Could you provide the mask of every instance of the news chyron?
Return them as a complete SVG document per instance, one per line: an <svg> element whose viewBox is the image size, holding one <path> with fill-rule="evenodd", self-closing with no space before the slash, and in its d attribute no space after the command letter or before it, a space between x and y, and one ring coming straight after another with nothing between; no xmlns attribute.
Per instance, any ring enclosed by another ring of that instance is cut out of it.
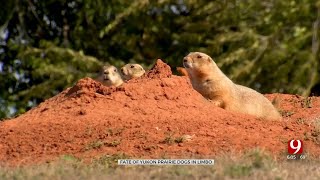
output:
<svg viewBox="0 0 320 180"><path fill-rule="evenodd" d="M287 159L290 160L301 160L306 159L306 155L304 153L303 141L301 140L297 140L293 139L288 141L288 152Z"/></svg>

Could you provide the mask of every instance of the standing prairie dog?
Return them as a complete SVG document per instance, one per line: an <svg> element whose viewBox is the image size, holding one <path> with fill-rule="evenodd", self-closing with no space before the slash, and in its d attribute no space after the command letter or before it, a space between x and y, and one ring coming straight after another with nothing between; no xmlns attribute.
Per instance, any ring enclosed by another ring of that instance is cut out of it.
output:
<svg viewBox="0 0 320 180"><path fill-rule="evenodd" d="M123 82L122 78L117 69L115 66L103 66L102 71L103 74L99 77L99 81L103 84L107 86L119 86L124 83Z"/></svg>
<svg viewBox="0 0 320 180"><path fill-rule="evenodd" d="M145 71L141 65L137 64L127 64L121 68L121 73L123 77L125 80L129 80L133 78L137 78L142 76L143 74L144 76Z"/></svg>
<svg viewBox="0 0 320 180"><path fill-rule="evenodd" d="M254 90L247 87L236 84L231 81L218 67L211 57L206 54L199 52L190 52L187 56L183 58L183 64L187 71L192 84L193 88L201 94L206 98L209 99L217 106L231 111L249 114L260 118L271 119L282 119L279 113L268 99L261 94Z"/></svg>

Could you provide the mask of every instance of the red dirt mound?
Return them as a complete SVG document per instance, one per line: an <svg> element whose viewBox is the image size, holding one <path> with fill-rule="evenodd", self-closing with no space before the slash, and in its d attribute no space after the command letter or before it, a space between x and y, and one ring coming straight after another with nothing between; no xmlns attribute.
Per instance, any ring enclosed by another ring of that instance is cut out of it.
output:
<svg viewBox="0 0 320 180"><path fill-rule="evenodd" d="M14 119L4 121L0 123L0 161L12 165L37 163L55 159L61 155L71 154L81 158L89 159L105 154L124 153L129 156L143 158L180 157L200 156L211 157L227 152L239 152L258 147L278 155L286 153L288 139L304 139L305 150L309 155L320 156L320 129L314 128L320 125L320 98L316 97L308 98L293 95L273 94L266 96L271 100L276 99L279 107L285 117L281 122L269 121L258 119L251 116L226 111L211 104L193 89L187 77L173 76L169 66L158 60L154 68L142 78L131 80L119 87L107 87L89 78L82 79L74 86L49 99L22 115ZM190 140L183 140L186 136Z"/></svg>

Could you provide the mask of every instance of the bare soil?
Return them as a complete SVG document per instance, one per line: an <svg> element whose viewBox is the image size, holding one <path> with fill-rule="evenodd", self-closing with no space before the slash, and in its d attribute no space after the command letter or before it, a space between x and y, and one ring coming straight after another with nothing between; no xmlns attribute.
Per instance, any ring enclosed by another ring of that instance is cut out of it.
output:
<svg viewBox="0 0 320 180"><path fill-rule="evenodd" d="M286 94L269 94L265 96L275 103L284 118L280 121L269 121L251 116L227 111L214 106L193 89L187 76L173 76L169 66L158 60L153 68L142 78L131 80L119 87L107 87L89 78L80 79L76 85L47 100L36 107L14 119L6 120L0 123L0 162L12 166L45 162L56 160L59 156L69 154L88 160L102 155L123 153L131 157L144 158L158 158L171 157L182 158L194 156L201 157L212 157L230 152L239 153L255 148L259 148L271 153L276 157L282 157L287 151L287 142L291 139L301 139L304 143L304 153L316 158L320 158L320 97L304 97Z"/></svg>

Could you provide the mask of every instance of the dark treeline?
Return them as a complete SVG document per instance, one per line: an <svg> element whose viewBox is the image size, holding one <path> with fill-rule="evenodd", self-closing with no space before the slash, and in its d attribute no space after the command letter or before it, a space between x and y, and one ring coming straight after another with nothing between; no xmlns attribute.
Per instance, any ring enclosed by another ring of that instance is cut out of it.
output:
<svg viewBox="0 0 320 180"><path fill-rule="evenodd" d="M172 67L182 66L182 59L189 51L202 51L212 56L224 72L237 83L251 87L263 93L271 93L275 92L307 95L320 93L319 63L320 0L225 0L215 1L193 0L141 0L137 1L117 0L48 0L44 1L36 0L1 0L0 26L0 119L22 113L46 99L56 94L85 76L94 77L102 65L108 63L120 66L129 62L139 63L148 68L157 58L161 58Z"/></svg>

